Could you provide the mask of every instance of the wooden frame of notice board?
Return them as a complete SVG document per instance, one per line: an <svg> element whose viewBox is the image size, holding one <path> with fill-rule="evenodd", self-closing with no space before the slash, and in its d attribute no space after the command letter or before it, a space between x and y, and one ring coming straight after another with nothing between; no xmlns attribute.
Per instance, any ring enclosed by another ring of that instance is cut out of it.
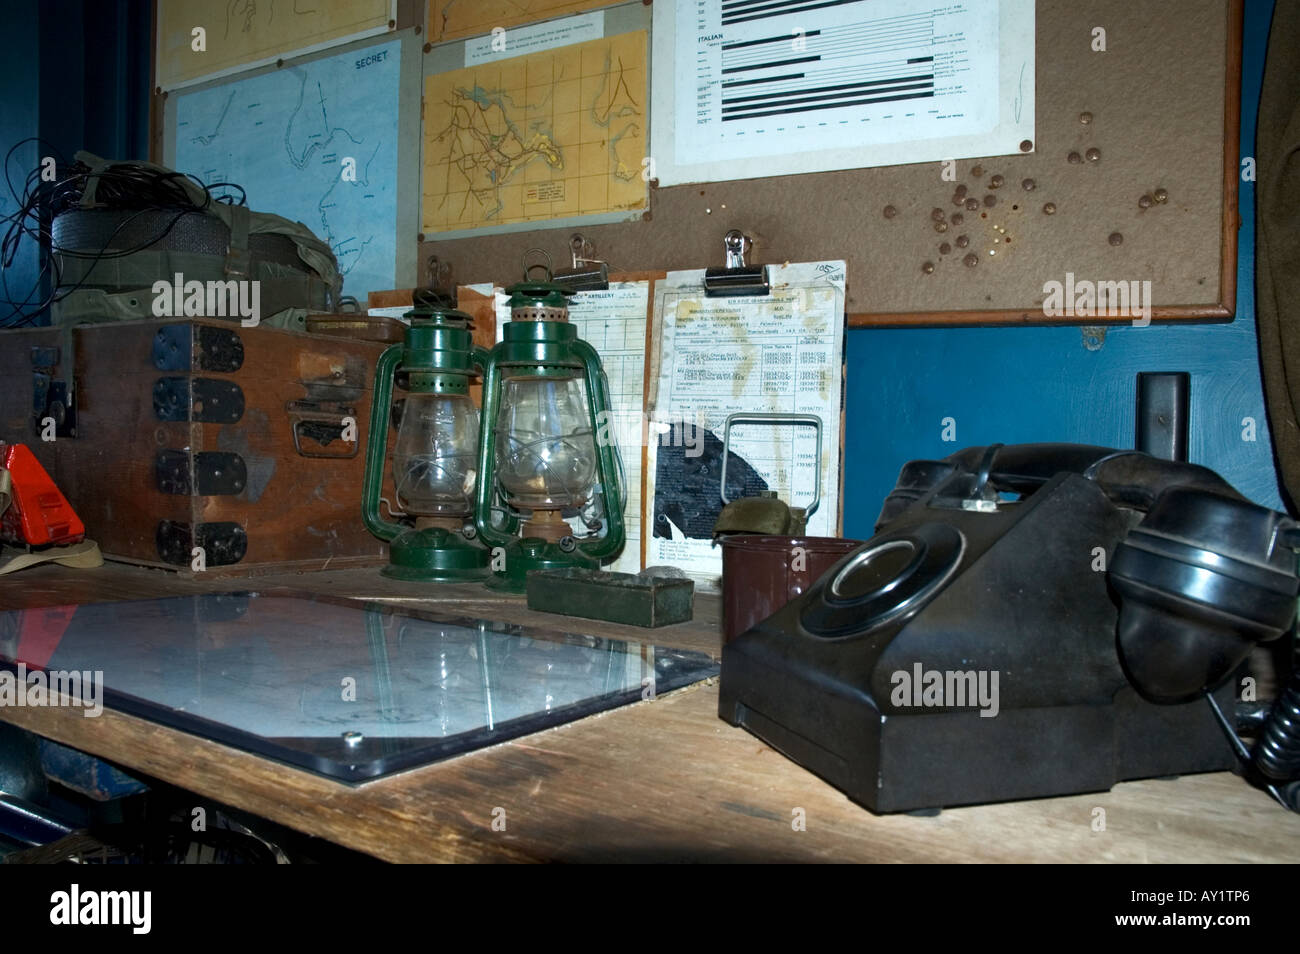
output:
<svg viewBox="0 0 1300 954"><path fill-rule="evenodd" d="M976 195L994 194L998 217L976 210L986 243L976 268L963 266L965 254L939 253L944 236L931 231L933 209L953 213L954 184L932 163L661 187L652 179L649 210L636 221L581 227L600 257L620 270L675 270L722 264L722 235L738 227L753 239L750 263L844 259L848 262L846 313L849 327L1084 325L1130 323L1131 316L1046 314L1043 284L1072 274L1101 282L1150 280L1150 318L1161 321L1230 321L1235 311L1242 0L1188 0L1177 18L1152 18L1123 0L1077 5L1064 0L1037 0L1037 138L1028 154L958 160L958 175ZM445 239L422 235L420 261L432 255L453 263L460 282L496 281L526 249L539 246L562 258L570 230L558 227ZM1092 50L1093 28L1108 28L1106 52ZM1142 208L1138 200L1161 189L1168 199ZM995 174L1004 178L1000 193L988 187ZM967 221L972 250L981 242ZM1036 180L1033 192L1021 188L1025 179ZM1099 161L1084 159L1095 148ZM1055 215L1040 211L1052 202Z"/></svg>

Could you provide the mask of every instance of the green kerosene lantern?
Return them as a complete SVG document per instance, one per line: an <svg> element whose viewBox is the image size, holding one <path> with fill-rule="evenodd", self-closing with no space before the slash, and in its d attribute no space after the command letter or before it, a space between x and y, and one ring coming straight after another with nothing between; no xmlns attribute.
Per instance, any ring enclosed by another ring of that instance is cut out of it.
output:
<svg viewBox="0 0 1300 954"><path fill-rule="evenodd" d="M471 376L482 367L487 351L472 344L471 316L456 310L448 297L430 290L418 289L403 343L390 346L377 362L361 507L366 525L372 534L390 543L390 562L382 574L404 580L451 582L482 580L488 575L488 553L476 540L472 521L479 441L479 416L469 394ZM384 519L379 511L395 377L406 392L392 463L397 511L414 521L410 526Z"/></svg>
<svg viewBox="0 0 1300 954"><path fill-rule="evenodd" d="M503 328L503 339L488 353L484 373L482 428L479 442L477 499L474 514L479 539L493 551L490 587L523 592L529 570L575 567L594 569L618 555L624 544L623 512L625 496L622 462L613 439L607 378L597 353L568 322L568 289L549 280L525 281L509 287L511 319ZM586 528L575 534L571 520Z"/></svg>

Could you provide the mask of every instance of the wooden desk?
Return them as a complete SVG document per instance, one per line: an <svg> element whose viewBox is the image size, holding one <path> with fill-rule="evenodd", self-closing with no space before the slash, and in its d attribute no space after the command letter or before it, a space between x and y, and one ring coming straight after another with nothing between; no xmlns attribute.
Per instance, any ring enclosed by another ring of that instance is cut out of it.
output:
<svg viewBox="0 0 1300 954"><path fill-rule="evenodd" d="M1300 861L1300 818L1229 773L1120 784L1107 793L946 810L936 817L875 816L747 733L717 719L717 685L702 684L434 765L353 787L112 711L90 720L74 708L0 709L0 719L202 795L390 861L776 861L1223 862ZM227 581L187 581L164 572L111 564L93 572L41 566L0 578L0 609L279 585L358 598L400 602L429 593L429 587L385 580L375 571L350 570ZM652 631L532 613L519 597L503 597L476 586L438 587L438 604L506 621L591 631L718 653L717 600L700 596L694 622ZM495 808L505 809L506 831L491 830ZM1097 807L1105 809L1105 832L1091 828ZM794 810L803 809L807 831L792 829Z"/></svg>

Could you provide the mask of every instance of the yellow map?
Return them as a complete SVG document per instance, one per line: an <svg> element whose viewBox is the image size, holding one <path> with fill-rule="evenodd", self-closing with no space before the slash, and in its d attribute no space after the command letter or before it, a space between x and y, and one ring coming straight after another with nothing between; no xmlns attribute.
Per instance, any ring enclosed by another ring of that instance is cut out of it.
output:
<svg viewBox="0 0 1300 954"><path fill-rule="evenodd" d="M158 3L157 84L165 89L254 63L322 47L387 29L391 10L390 0L201 0L168 0ZM192 31L201 27L203 31L201 43Z"/></svg>
<svg viewBox="0 0 1300 954"><path fill-rule="evenodd" d="M606 6L617 0L430 0L429 9L428 37L430 42L438 43L447 40L490 33L494 27L508 28L530 22L562 16Z"/></svg>
<svg viewBox="0 0 1300 954"><path fill-rule="evenodd" d="M433 233L645 208L648 188L642 176L642 158L647 154L646 31L638 31L426 77L424 112L424 159L422 232Z"/></svg>

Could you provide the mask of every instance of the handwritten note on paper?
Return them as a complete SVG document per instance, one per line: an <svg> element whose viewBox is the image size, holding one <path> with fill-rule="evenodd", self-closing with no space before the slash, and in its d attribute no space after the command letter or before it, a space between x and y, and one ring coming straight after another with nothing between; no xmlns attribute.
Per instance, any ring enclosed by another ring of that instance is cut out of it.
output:
<svg viewBox="0 0 1300 954"><path fill-rule="evenodd" d="M712 546L712 528L722 507L720 480L725 419L734 412L812 414L821 417L820 504L808 521L808 536L835 536L838 532L845 263L835 261L770 267L771 296L708 298L703 289L703 270L673 272L656 285L654 314L658 352L652 406L647 481L647 565L673 564L704 584L715 584L721 572L721 550ZM818 466L814 428L792 424L744 423L732 427L727 479L731 499L771 489L790 506L804 507L812 500Z"/></svg>

